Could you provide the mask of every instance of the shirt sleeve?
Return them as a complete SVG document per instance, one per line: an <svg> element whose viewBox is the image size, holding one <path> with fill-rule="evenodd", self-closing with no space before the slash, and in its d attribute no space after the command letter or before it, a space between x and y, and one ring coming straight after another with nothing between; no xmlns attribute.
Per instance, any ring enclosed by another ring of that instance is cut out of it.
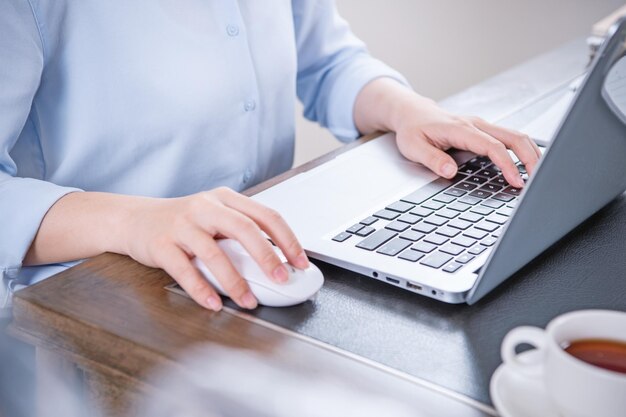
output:
<svg viewBox="0 0 626 417"><path fill-rule="evenodd" d="M357 138L359 134L354 122L353 111L355 100L361 89L372 80L382 77L390 77L408 86L407 80L399 73L382 62L370 56L364 43L352 33L346 21L339 16L334 0L292 0L292 4L298 57L297 93L304 106L304 114L306 118L315 121L326 127L340 140L347 141Z"/></svg>
<svg viewBox="0 0 626 417"><path fill-rule="evenodd" d="M37 232L43 218L51 206L64 195L77 189L59 186L45 181L29 178L21 178L17 176L18 168L11 157L10 153L28 120L33 100L39 86L44 65L44 47L29 0L1 0L0 5L0 225L0 274L1 284L4 289L9 280L16 278L25 256ZM5 294L0 294L0 304L3 300Z"/></svg>

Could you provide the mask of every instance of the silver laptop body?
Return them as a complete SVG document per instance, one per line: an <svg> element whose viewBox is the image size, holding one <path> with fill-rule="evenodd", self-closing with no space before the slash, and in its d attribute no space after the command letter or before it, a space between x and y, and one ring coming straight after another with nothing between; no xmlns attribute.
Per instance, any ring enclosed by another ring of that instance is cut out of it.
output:
<svg viewBox="0 0 626 417"><path fill-rule="evenodd" d="M310 256L414 292L450 303L474 303L625 190L626 184L626 130L619 89L626 90L626 60L625 56L626 21L621 21L597 58L581 86L565 118L541 160L536 171L520 194L502 181L496 170L484 159L467 152L456 151L451 153L460 166L460 174L454 183L440 178L422 166L408 161L397 151L394 134L386 134L340 155L327 163L295 176L254 196L256 200L280 212L293 229Z"/></svg>

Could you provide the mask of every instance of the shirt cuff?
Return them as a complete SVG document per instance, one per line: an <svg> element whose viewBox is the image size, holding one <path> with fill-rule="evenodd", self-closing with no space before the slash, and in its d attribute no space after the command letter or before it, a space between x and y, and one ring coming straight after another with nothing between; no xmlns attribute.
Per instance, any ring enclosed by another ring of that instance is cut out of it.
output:
<svg viewBox="0 0 626 417"><path fill-rule="evenodd" d="M342 79L337 81L334 87L329 101L328 118L328 128L341 142L349 142L359 137L360 133L355 125L354 116L354 107L357 96L366 84L378 78L391 78L410 88L409 82L397 71L380 61L365 54L362 58L353 60L350 66L343 71Z"/></svg>
<svg viewBox="0 0 626 417"><path fill-rule="evenodd" d="M0 180L0 218L5 219L3 223L3 229L0 233L0 277L2 281L16 278L24 258L32 243L37 233L43 218L54 203L66 194L83 190L75 188L59 186L48 182L29 178L18 178L12 177L5 180Z"/></svg>

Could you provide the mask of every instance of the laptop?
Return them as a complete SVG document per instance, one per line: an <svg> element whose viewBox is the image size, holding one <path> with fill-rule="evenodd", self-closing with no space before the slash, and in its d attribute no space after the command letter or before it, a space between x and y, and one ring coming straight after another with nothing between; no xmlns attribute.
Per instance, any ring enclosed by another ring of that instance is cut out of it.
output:
<svg viewBox="0 0 626 417"><path fill-rule="evenodd" d="M311 257L342 267L415 293L449 303L475 303L597 211L626 190L626 119L624 115L626 90L626 19L614 27L614 32L596 58L548 147L543 149L543 155L534 173L522 190L510 186L488 158L463 151L450 152L460 167L454 180L441 179L421 165L406 160L396 149L394 134L386 134L339 155L330 161L278 184L254 196L255 200L275 209L286 219Z"/></svg>

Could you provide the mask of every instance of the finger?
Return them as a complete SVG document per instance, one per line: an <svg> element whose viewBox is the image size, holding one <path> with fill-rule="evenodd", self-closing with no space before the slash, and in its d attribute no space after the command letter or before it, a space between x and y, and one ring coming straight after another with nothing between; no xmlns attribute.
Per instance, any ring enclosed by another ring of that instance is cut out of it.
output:
<svg viewBox="0 0 626 417"><path fill-rule="evenodd" d="M305 269L309 267L309 261L300 243L292 230L283 218L279 213L247 197L228 189L222 194L222 202L227 206L251 218L272 240L281 250L289 262L296 267L301 269Z"/></svg>
<svg viewBox="0 0 626 417"><path fill-rule="evenodd" d="M289 276L289 272L277 254L269 241L264 237L260 228L253 220L241 213L226 206L217 206L211 216L219 219L219 223L210 225L212 228L217 230L221 235L237 240L248 252L268 277L273 280L280 283L288 281Z"/></svg>
<svg viewBox="0 0 626 417"><path fill-rule="evenodd" d="M222 307L222 303L220 297L196 268L194 267L189 258L182 249L173 244L167 250L163 250L159 255L161 266L185 291L190 297L200 305L206 308L216 311L220 311Z"/></svg>
<svg viewBox="0 0 626 417"><path fill-rule="evenodd" d="M535 141L531 138L529 136L530 142L538 157L539 158L541 158L543 154L542 153L539 147Z"/></svg>
<svg viewBox="0 0 626 417"><path fill-rule="evenodd" d="M488 123L480 119L474 119L473 121L476 127L494 137L504 143L507 147L513 151L526 167L529 174L532 174L540 156L538 148L530 138L530 136Z"/></svg>
<svg viewBox="0 0 626 417"><path fill-rule="evenodd" d="M540 149L536 142L531 138L531 142L538 156L538 158L541 158L543 154Z"/></svg>
<svg viewBox="0 0 626 417"><path fill-rule="evenodd" d="M419 136L414 140L410 141L397 141L398 145L402 154L409 159L422 164L438 175L450 179L454 177L458 170L458 166L452 157L445 152L435 146L426 138Z"/></svg>
<svg viewBox="0 0 626 417"><path fill-rule="evenodd" d="M192 253L200 259L211 272L229 297L241 307L251 309L255 308L258 304L247 283L241 276L232 264L227 256L219 247L213 238L202 230L190 228L180 232L180 239L183 244L189 248Z"/></svg>
<svg viewBox="0 0 626 417"><path fill-rule="evenodd" d="M454 137L464 138L463 143L463 147L478 154L488 156L494 164L500 168L506 180L512 185L519 188L523 187L524 183L520 176L519 171L513 160L509 154L505 145L500 141L479 129L473 126L467 126L454 133Z"/></svg>

